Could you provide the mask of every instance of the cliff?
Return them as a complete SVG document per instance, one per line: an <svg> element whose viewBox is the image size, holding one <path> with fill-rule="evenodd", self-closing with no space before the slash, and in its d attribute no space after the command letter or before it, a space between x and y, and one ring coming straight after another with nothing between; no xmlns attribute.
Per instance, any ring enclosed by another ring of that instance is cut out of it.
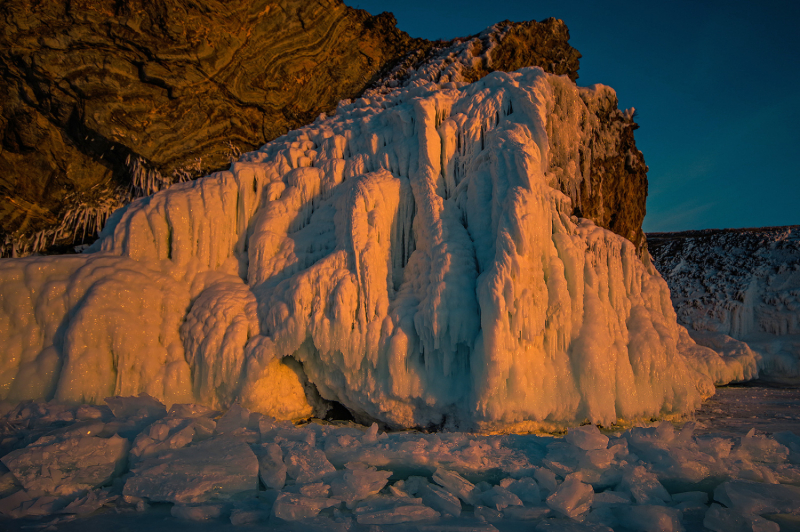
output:
<svg viewBox="0 0 800 532"><path fill-rule="evenodd" d="M207 0L185 4L165 0L79 1L37 2L10 0L0 6L3 21L0 40L0 135L0 166L0 243L3 256L70 250L75 243L92 242L110 213L130 200L226 166L239 155L333 110L341 99L350 99L377 85L400 64L412 67L426 61L435 50L453 44L413 39L397 29L390 13L373 16L334 0L317 2L249 0L225 3ZM628 238L641 248L641 225L646 194L645 165L633 142L633 119L616 111L616 99L599 111L601 128L621 129L619 144L600 156L589 147L580 151L585 184L568 192L575 204L575 211ZM569 32L561 20L549 19L542 22L502 23L493 38L476 39L475 56L484 58L462 74L465 82L474 81L495 70L512 71L527 65L576 80L580 54L568 44Z"/></svg>

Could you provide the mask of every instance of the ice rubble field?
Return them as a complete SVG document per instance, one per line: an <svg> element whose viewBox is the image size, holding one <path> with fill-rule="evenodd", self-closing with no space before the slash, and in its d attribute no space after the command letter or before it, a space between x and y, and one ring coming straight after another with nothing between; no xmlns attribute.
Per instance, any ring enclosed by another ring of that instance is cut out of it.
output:
<svg viewBox="0 0 800 532"><path fill-rule="evenodd" d="M579 88L569 80L529 67L513 73L495 72L470 85L459 81L461 69L478 61L471 41L446 49L421 68L394 78L354 102L342 102L336 112L244 155L226 171L162 191L116 212L89 253L66 257L38 257L0 261L0 400L11 401L30 399L102 404L104 397L148 394L166 403L199 403L222 410L235 402L278 419L299 419L325 410L327 400L341 403L361 421L379 420L393 427L441 427L466 430L522 430L565 427L586 420L601 424L679 415L695 410L716 384L756 377L756 360L740 350L726 356L696 344L676 321L667 286L646 257L641 261L630 241L572 215L571 199L558 190L581 190L584 154L616 149L619 134L612 128L601 135L596 110L616 96L608 87Z"/></svg>
<svg viewBox="0 0 800 532"><path fill-rule="evenodd" d="M800 514L800 475L800 437L786 431L769 437L753 432L734 438L694 433L694 422L677 430L668 422L605 436L593 425L571 428L564 438L523 435L480 435L461 433L380 432L376 423L369 428L312 423L301 427L235 406L222 415L201 405L173 405L169 410L150 397L108 398L108 406L67 407L53 403L24 403L7 413L2 462L9 471L0 474L0 513L11 518L41 516L38 528L56 529L101 508L120 513L117 519L138 515L156 503L171 504L172 521L157 521L169 529L176 522L206 521L219 524L267 526L271 530L380 530L461 531L522 530L584 531L620 530L645 531L712 530L720 532L779 531L779 525L761 516L773 514Z"/></svg>

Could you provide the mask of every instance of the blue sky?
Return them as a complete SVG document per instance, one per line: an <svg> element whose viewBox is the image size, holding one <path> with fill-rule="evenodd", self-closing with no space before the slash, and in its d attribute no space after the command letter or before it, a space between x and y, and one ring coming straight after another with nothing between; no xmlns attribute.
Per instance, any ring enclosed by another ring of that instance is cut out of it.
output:
<svg viewBox="0 0 800 532"><path fill-rule="evenodd" d="M570 43L582 53L578 85L605 84L616 89L622 107L637 108L637 143L649 167L649 193L644 231L674 231L696 229L800 224L800 147L800 2L699 1L642 2L604 1L473 1L445 2L409 0L344 0L347 4L376 14L390 10L398 19L398 27L415 37L448 39L473 34L500 20L540 20L553 16L566 22L570 30Z"/></svg>

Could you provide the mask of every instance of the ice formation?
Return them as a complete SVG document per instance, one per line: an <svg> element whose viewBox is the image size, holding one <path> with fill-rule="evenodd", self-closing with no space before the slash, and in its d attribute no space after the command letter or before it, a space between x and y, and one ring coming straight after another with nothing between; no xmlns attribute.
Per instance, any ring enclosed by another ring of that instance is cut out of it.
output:
<svg viewBox="0 0 800 532"><path fill-rule="evenodd" d="M695 341L720 352L727 353L743 361L750 360L749 364L764 376L773 379L800 378L800 226L773 228L693 231L682 233L654 233L647 237L652 243L654 263L668 283L679 322L687 327Z"/></svg>
<svg viewBox="0 0 800 532"><path fill-rule="evenodd" d="M168 404L196 402L220 409L239 401L250 409L285 419L306 418L336 400L361 419L378 419L392 426L514 430L559 426L585 420L602 424L689 412L713 391L713 383L737 378L736 360L697 346L677 323L665 282L628 240L571 215L571 200L561 192L585 178L582 162L598 120L592 110L615 94L608 87L579 88L569 80L530 67L513 73L495 72L470 85L459 81L461 69L477 60L469 42L458 44L415 72L394 73L383 86L315 121L241 157L230 169L138 200L112 216L94 247L81 256L15 259L0 261L0 399L101 403L106 396L148 394Z"/></svg>

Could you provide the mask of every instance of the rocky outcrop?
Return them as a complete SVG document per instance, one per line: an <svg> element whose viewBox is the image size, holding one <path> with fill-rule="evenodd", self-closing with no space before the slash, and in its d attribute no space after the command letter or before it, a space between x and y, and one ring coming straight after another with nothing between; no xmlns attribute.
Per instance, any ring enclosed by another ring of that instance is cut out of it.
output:
<svg viewBox="0 0 800 532"><path fill-rule="evenodd" d="M388 14L375 17L334 0L316 2L249 0L226 2L207 0L187 4L168 0L74 1L33 2L14 0L0 6L4 21L0 41L0 125L2 129L0 225L5 234L29 234L58 224L70 210L79 210L76 222L91 225L119 205L120 192L131 188L131 161L140 161L137 186L149 194L164 181L200 176L229 162L229 157L261 145L335 107L339 99L357 96L387 66L409 51L427 45L396 29L394 18Z"/></svg>
<svg viewBox="0 0 800 532"><path fill-rule="evenodd" d="M340 0L302 1L239 0L233 3L204 0L187 4L166 0L69 1L37 2L10 0L0 6L3 21L0 36L0 164L0 252L5 256L41 251L64 251L85 240L91 241L110 213L133 197L149 194L174 182L194 178L225 166L235 157L335 109L338 101L360 95L400 65L410 68L424 63L437 50L451 44L414 39L396 28L392 14L373 15L344 5ZM580 154L586 161L583 188L564 191L572 197L577 215L587 217L642 246L641 227L646 193L645 165L633 142L633 119L616 111L616 98L599 108L598 139L606 129L620 130L617 145L600 153L590 147ZM480 60L463 72L463 81L474 81L494 70L512 71L525 66L540 66L546 71L576 79L580 54L568 44L569 34L565 23L550 18L542 22L499 23L493 37L474 38L473 54Z"/></svg>

